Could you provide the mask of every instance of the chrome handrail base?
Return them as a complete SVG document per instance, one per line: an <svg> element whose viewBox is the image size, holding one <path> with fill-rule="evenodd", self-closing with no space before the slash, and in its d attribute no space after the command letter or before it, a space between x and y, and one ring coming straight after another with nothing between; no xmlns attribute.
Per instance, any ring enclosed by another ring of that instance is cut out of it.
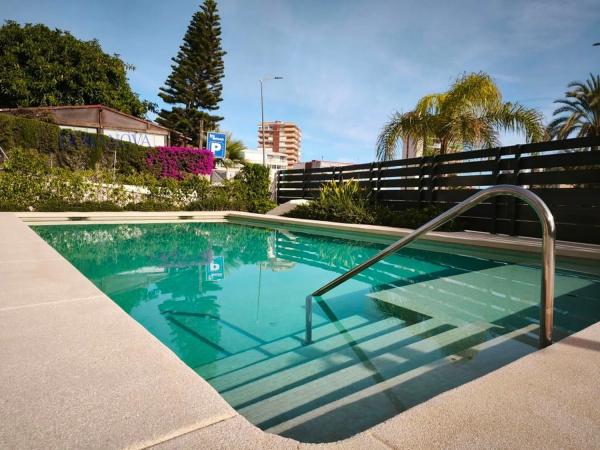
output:
<svg viewBox="0 0 600 450"><path fill-rule="evenodd" d="M304 345L308 345L312 344L312 315L313 297L312 295L308 295L305 300L306 317L305 322L306 322L305 327L305 336Z"/></svg>

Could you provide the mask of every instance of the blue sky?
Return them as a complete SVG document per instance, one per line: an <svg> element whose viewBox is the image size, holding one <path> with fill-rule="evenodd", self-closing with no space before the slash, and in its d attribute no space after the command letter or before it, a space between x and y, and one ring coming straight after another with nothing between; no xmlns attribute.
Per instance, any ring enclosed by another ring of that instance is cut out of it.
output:
<svg viewBox="0 0 600 450"><path fill-rule="evenodd" d="M343 0L219 0L224 48L228 53L225 59L224 99L219 113L225 117L221 128L231 131L249 147L256 148L256 128L260 118L258 78L267 75L282 75L284 80L267 82L265 92L265 120L295 121L303 131L303 160L324 159L359 162L373 160L376 137L380 128L393 112L410 110L421 95L446 89L455 76L465 71L486 71L494 77L502 89L505 99L538 108L550 119L553 108L552 101L562 95L569 81L586 78L590 71L598 73L600 66L600 47L592 47L592 43L600 41L600 3L596 0L457 0L451 1ZM191 16L198 8L199 0L145 1L2 0L0 18L39 23L68 30L81 39L97 38L106 52L119 54L137 69L128 75L133 88L144 98L160 103L157 93L170 71L170 59L177 51ZM503 144L522 142L523 137L505 134Z"/></svg>

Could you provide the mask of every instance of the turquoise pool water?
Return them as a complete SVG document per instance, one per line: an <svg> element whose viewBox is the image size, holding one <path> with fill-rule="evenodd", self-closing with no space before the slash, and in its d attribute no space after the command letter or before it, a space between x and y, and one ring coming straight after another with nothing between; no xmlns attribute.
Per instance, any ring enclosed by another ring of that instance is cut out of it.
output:
<svg viewBox="0 0 600 450"><path fill-rule="evenodd" d="M284 230L229 223L144 224L39 226L33 228L116 303L179 356L190 367L212 384L232 406L261 428L304 441L319 442L346 438L437 394L489 372L536 349L540 274L537 255L477 249L422 241L404 249L327 294L314 308L312 345L304 345L306 295L383 248L385 243L370 242L359 236L332 237L317 234L317 230ZM595 264L559 259L556 281L555 335L560 338L600 320L600 274Z"/></svg>

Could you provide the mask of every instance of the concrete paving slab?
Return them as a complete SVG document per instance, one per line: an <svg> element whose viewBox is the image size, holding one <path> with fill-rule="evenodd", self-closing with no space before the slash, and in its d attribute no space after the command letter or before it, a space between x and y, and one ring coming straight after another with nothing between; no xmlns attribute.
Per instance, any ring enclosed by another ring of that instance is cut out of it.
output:
<svg viewBox="0 0 600 450"><path fill-rule="evenodd" d="M61 255L48 245L44 241L28 237L19 239L16 236L15 238L6 242L0 242L0 263L11 262L16 262L37 260L58 259L63 259Z"/></svg>
<svg viewBox="0 0 600 450"><path fill-rule="evenodd" d="M12 261L26 261L48 259L63 259L61 255L50 246L34 232L31 228L27 226L17 217L11 213L0 213L0 263Z"/></svg>
<svg viewBox="0 0 600 450"><path fill-rule="evenodd" d="M388 450L392 448L376 438L367 431L345 440L337 442L320 444L311 444L301 443L299 448L302 450Z"/></svg>
<svg viewBox="0 0 600 450"><path fill-rule="evenodd" d="M63 259L49 259L14 260L0 263L0 277L2 281L0 289L0 309L21 306L38 304L100 295L101 291L68 262Z"/></svg>
<svg viewBox="0 0 600 450"><path fill-rule="evenodd" d="M13 213L0 212L0 248L3 248L5 243L17 242L21 242L24 240L29 239L36 233L28 227L24 225L20 218L19 218Z"/></svg>
<svg viewBox="0 0 600 450"><path fill-rule="evenodd" d="M396 448L428 449L471 448L540 448L548 449L571 448L600 448L600 396L600 378L597 371L600 366L600 326L595 325L548 348L530 355L486 376L441 395L371 429L372 435Z"/></svg>
<svg viewBox="0 0 600 450"><path fill-rule="evenodd" d="M0 441L5 448L140 448L232 417L237 414L209 385L106 297L102 296L90 300L48 304L0 311L0 403Z"/></svg>
<svg viewBox="0 0 600 450"><path fill-rule="evenodd" d="M198 430L174 438L151 447L154 450L200 449L225 450L278 449L276 450L298 449L299 442L264 432L254 426L242 417L238 416Z"/></svg>

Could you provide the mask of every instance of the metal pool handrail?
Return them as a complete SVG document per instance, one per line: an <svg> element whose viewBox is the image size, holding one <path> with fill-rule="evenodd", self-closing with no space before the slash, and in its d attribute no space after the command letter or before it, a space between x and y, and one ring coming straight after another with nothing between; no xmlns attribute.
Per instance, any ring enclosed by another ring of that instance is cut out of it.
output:
<svg viewBox="0 0 600 450"><path fill-rule="evenodd" d="M521 187L513 185L497 185L480 191L420 227L401 239L387 247L374 256L333 280L306 297L306 342L310 343L312 339L312 305L314 297L319 297L391 254L395 252L430 231L457 217L478 204L492 197L499 196L511 196L522 200L534 209L542 225L543 236L542 247L542 273L540 307L540 330L539 335L540 349L552 344L554 293L555 259L554 249L555 245L555 225L553 215L545 203L534 193Z"/></svg>

